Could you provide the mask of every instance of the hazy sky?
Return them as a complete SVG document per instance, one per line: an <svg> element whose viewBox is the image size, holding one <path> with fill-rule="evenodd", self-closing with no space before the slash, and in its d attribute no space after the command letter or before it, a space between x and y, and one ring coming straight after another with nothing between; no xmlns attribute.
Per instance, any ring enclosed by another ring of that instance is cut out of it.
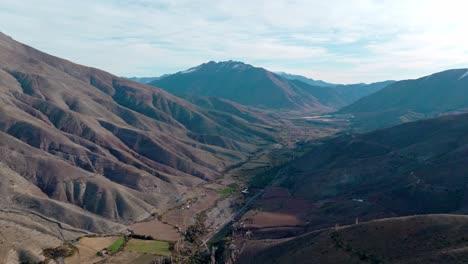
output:
<svg viewBox="0 0 468 264"><path fill-rule="evenodd" d="M0 0L0 31L22 42L49 53L83 64L100 68L121 76L154 76L186 69L210 60L238 60L275 71L285 71L337 83L369 82L390 79L415 78L445 69L468 67L468 1L392 0L317 0L294 1L290 0L177 1L173 0L148 1L125 0Z"/></svg>

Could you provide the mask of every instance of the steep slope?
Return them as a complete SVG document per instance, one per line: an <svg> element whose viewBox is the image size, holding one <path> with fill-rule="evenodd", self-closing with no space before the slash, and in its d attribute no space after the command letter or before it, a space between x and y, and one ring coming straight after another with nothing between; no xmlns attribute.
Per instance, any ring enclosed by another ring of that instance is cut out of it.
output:
<svg viewBox="0 0 468 264"><path fill-rule="evenodd" d="M468 145L468 115L465 114L409 123L395 127L359 135L345 135L308 146L309 151L291 164L287 180L282 184L288 188L295 199L305 199L315 206L306 215L300 216L309 221L309 226L321 227L338 223L352 223L356 217L363 219L419 214L442 213L467 213L468 188L467 167L466 168Z"/></svg>
<svg viewBox="0 0 468 264"><path fill-rule="evenodd" d="M216 97L207 97L192 95L185 94L180 96L182 98L192 103L205 109L228 113L241 118L250 122L258 124L269 124L275 121L263 112L256 110L222 98Z"/></svg>
<svg viewBox="0 0 468 264"><path fill-rule="evenodd" d="M336 86L338 84L329 83L321 80L317 80L303 76L299 75L291 74L283 72L278 72L277 74L284 78L285 78L289 80L297 80L313 86L317 86L328 87Z"/></svg>
<svg viewBox="0 0 468 264"><path fill-rule="evenodd" d="M331 263L335 264L370 263L421 263L466 263L468 259L468 244L467 240L468 228L468 216L448 215L426 215L378 220L355 225L313 232L291 239L283 240L249 241L237 262L242 264L255 263Z"/></svg>
<svg viewBox="0 0 468 264"><path fill-rule="evenodd" d="M341 113L353 114L356 118L355 127L359 129L371 129L389 126L409 121L436 116L450 112L465 111L468 106L468 69L457 69L437 73L414 80L407 80L397 82L344 108L339 111Z"/></svg>
<svg viewBox="0 0 468 264"><path fill-rule="evenodd" d="M312 79L299 75L295 75L284 73L279 73L279 75L289 80L293 80L300 81L314 87L326 87L335 92L334 96L339 99L340 106L345 106L355 102L359 99L366 96L376 92L395 82L396 81L387 81L379 82L368 84L363 83L344 85L338 84L334 84Z"/></svg>
<svg viewBox="0 0 468 264"><path fill-rule="evenodd" d="M312 142L303 146L296 159L283 169L283 176L255 203L254 208L245 214L236 227L242 238L250 230L253 241L247 241L237 263L262 263L270 259L272 263L463 263L467 261L468 216L432 214L468 214L468 167L468 114L460 114L413 122L364 134L344 134L338 137ZM355 226L355 221L364 222Z"/></svg>
<svg viewBox="0 0 468 264"><path fill-rule="evenodd" d="M358 84L340 85L334 86L333 88L340 96L340 97L344 99L347 105L351 104L364 97L372 94L377 92L386 87L396 82L394 81L384 81L380 82L366 84L362 83Z"/></svg>
<svg viewBox="0 0 468 264"><path fill-rule="evenodd" d="M182 72L179 72L152 82L151 85L164 89L174 94L187 94L201 96L218 97L230 100L244 105L274 109L286 109L323 111L327 111L336 107L333 102L329 102L321 100L320 95L315 96L313 87L309 91L305 90L302 86L307 84L298 85L294 82L261 68L254 67L240 62L228 61L226 62L209 62Z"/></svg>
<svg viewBox="0 0 468 264"><path fill-rule="evenodd" d="M1 202L3 210L12 210L27 214L33 214L74 228L80 232L112 232L123 230L121 223L130 223L144 219L153 212L159 212L173 205L178 197L198 184L218 178L225 167L245 160L249 152L256 149L258 144L272 141L271 128L264 124L257 125L229 113L201 108L156 88L123 79L97 69L81 66L59 58L48 55L18 42L0 33L0 152L1 178L10 180L1 182L2 193Z"/></svg>

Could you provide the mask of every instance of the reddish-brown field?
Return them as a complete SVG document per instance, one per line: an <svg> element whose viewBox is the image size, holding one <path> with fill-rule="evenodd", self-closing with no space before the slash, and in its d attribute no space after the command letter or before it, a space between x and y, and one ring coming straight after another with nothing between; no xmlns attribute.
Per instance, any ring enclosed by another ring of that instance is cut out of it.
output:
<svg viewBox="0 0 468 264"><path fill-rule="evenodd" d="M247 212L242 218L240 228L244 230L252 230L255 238L275 238L295 235L303 233L310 217L307 215L317 207L312 203L302 199L294 199L286 188L273 187L266 190L264 195L254 205L253 209Z"/></svg>
<svg viewBox="0 0 468 264"><path fill-rule="evenodd" d="M254 206L255 209L248 212L244 215L243 219L245 227L258 229L276 227L284 227L301 226L306 224L306 222L302 216L313 208L313 205L309 202L305 200L297 199L292 198L288 190L284 188L272 187L265 191L263 196Z"/></svg>
<svg viewBox="0 0 468 264"><path fill-rule="evenodd" d="M295 226L304 224L305 223L296 217L296 216L289 214L270 212L252 211L245 215L251 221L246 221L246 228L252 227L257 228L273 227L284 226Z"/></svg>
<svg viewBox="0 0 468 264"><path fill-rule="evenodd" d="M255 205L265 211L277 212L287 214L298 215L299 217L305 213L305 212L314 208L313 204L309 201L302 199L293 198L287 189L277 187L273 187L268 189L260 200Z"/></svg>

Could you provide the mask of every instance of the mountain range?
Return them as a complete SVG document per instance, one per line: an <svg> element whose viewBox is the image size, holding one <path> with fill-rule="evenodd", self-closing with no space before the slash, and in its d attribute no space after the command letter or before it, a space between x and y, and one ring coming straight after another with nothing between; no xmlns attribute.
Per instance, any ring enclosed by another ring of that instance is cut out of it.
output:
<svg viewBox="0 0 468 264"><path fill-rule="evenodd" d="M468 95L467 91L468 83L468 69L455 69L437 73L417 79L400 81L392 84L379 91L361 99L354 103L341 109L339 113L351 114L355 116L355 128L361 130L369 130L398 124L405 122L428 118L450 113L465 112L468 106Z"/></svg>
<svg viewBox="0 0 468 264"><path fill-rule="evenodd" d="M310 85L315 86L332 87L337 85L338 84L329 83L321 80L317 80L303 76L299 75L291 74L283 72L277 72L277 74L284 78L291 80L298 80Z"/></svg>
<svg viewBox="0 0 468 264"><path fill-rule="evenodd" d="M259 263L273 258L279 263L360 263L364 262L379 263L462 263L467 260L465 237L467 233L468 224L466 216L458 216L468 214L468 180L465 176L468 171L467 165L468 139L468 114L460 114L419 121L362 134L349 134L313 142L302 146L301 155L289 164L282 178L277 180L274 185L240 221L244 226L240 229L252 232L253 241L247 241L238 263Z"/></svg>
<svg viewBox="0 0 468 264"><path fill-rule="evenodd" d="M252 123L244 118L253 120L246 108L239 114L199 107L159 89L127 80L97 69L83 66L49 55L17 42L6 35L0 34L0 175L1 203L0 220L19 224L24 215L34 220L35 230L49 236L49 229L59 225L64 230L51 234L65 240L90 233L111 233L126 230L124 225L139 221L173 206L182 195L201 183L213 181L222 175L223 169L243 161L262 144L274 142L274 129L265 123Z"/></svg>
<svg viewBox="0 0 468 264"><path fill-rule="evenodd" d="M294 75L277 74L261 68L235 61L215 62L211 61L184 71L169 75L151 82L150 84L163 89L176 95L188 95L218 97L249 106L269 109L302 110L321 112L336 110L362 97L378 90L392 82L386 82L368 85L363 84L357 85L336 85L319 83L319 85L311 85L311 81L305 81L305 77Z"/></svg>
<svg viewBox="0 0 468 264"><path fill-rule="evenodd" d="M228 254L228 260L244 263L467 263L468 205L468 113L468 69L449 70L413 80L344 85L329 83L291 74L276 73L237 61L210 62L179 72L155 78L123 78L98 69L81 65L50 55L18 42L0 32L0 254L0 260L15 263L36 263L47 259L45 250L67 245L79 251L80 237L95 238L126 237L117 254L109 254L112 261L96 253L103 247L87 249L91 257L112 263L123 263L122 256L148 263L154 260L151 254L122 251L129 239L155 240L149 234L169 233L172 253L183 255L182 260L197 260L207 244L218 246L212 257ZM319 123L307 122L309 113L325 114ZM336 122L336 116L345 116L347 122ZM56 263L69 262L58 257ZM141 235L135 225L143 226Z"/></svg>

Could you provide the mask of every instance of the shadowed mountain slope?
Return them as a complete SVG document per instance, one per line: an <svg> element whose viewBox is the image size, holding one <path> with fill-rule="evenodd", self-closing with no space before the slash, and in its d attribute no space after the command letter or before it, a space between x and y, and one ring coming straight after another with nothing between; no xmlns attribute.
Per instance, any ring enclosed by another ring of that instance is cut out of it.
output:
<svg viewBox="0 0 468 264"><path fill-rule="evenodd" d="M352 223L356 217L363 219L370 219L418 214L445 213L467 213L468 189L467 167L468 135L468 115L464 114L414 122L365 134L353 134L325 140L307 146L308 152L291 164L287 180L283 183L296 199L305 199L316 205L305 217L310 226L320 227L340 223Z"/></svg>
<svg viewBox="0 0 468 264"><path fill-rule="evenodd" d="M408 264L439 263L466 263L468 259L468 244L467 240L468 228L468 216L450 215L426 215L385 219L372 221L356 225L342 227L313 232L292 239L257 241L249 241L243 251L237 263L275 263L279 264L294 263L331 263L335 264L372 263L404 263Z"/></svg>
<svg viewBox="0 0 468 264"><path fill-rule="evenodd" d="M184 94L203 96L224 98L244 105L274 109L278 109L326 111L344 105L340 102L327 99L335 97L335 92L332 90L322 89L325 87L312 86L305 83L284 78L279 75L260 68L239 62L232 61L222 62L214 62L212 61L193 68L153 81L151 85L157 86L177 95Z"/></svg>
<svg viewBox="0 0 468 264"><path fill-rule="evenodd" d="M361 99L353 104L341 109L339 113L353 114L356 118L355 123L356 128L362 130L366 130L390 126L404 122L433 117L443 114L457 112L465 112L468 106L468 69L457 69L444 71L414 80L408 80L396 82L377 92Z"/></svg>
<svg viewBox="0 0 468 264"><path fill-rule="evenodd" d="M372 84L336 85L310 79L300 76L281 73L277 74L261 68L235 61L217 62L212 61L190 69L163 77L153 81L150 84L164 89L176 95L190 95L222 98L245 105L273 109L305 110L310 111L328 111L345 106L368 94L375 92L391 83L390 81Z"/></svg>
<svg viewBox="0 0 468 264"><path fill-rule="evenodd" d="M317 80L303 76L299 75L291 74L283 72L278 72L277 74L284 78L291 80L298 80L302 82L306 83L310 85L315 86L330 87L335 86L338 84L329 83L321 80Z"/></svg>
<svg viewBox="0 0 468 264"><path fill-rule="evenodd" d="M328 83L323 81L311 79L300 75L296 75L284 73L279 73L279 75L289 80L294 80L302 82L307 84L311 86L327 87L329 93L330 90L335 92L335 97L339 98L340 102L335 102L336 105L341 106L345 106L355 102L361 98L376 92L395 82L396 81L387 81L379 82L368 84L362 83L345 85Z"/></svg>

